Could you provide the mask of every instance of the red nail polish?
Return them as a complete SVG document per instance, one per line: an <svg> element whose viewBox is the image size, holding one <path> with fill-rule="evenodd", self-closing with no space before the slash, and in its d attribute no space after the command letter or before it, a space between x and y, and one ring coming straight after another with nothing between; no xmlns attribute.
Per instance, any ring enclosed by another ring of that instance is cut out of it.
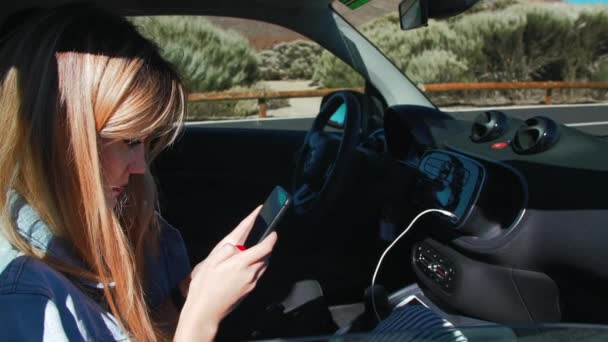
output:
<svg viewBox="0 0 608 342"><path fill-rule="evenodd" d="M247 249L244 245L236 245L235 247L241 251L243 251Z"/></svg>

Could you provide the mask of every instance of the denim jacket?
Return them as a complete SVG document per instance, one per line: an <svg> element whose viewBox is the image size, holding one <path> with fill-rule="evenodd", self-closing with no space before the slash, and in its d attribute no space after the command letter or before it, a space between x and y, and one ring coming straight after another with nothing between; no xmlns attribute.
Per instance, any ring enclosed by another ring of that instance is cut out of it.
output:
<svg viewBox="0 0 608 342"><path fill-rule="evenodd" d="M0 230L0 340L37 341L114 341L125 340L130 337L120 328L115 318L108 310L103 293L103 284L90 281L59 272L41 261L25 255L10 244ZM147 280L144 286L146 302L152 310L169 297L171 292L190 272L190 265L180 233L161 219L160 243L157 255L146 259ZM27 242L56 259L77 267L84 267L66 241L54 236L32 207L19 195L13 192L9 196L11 215L22 238ZM112 282L106 286L115 286Z"/></svg>

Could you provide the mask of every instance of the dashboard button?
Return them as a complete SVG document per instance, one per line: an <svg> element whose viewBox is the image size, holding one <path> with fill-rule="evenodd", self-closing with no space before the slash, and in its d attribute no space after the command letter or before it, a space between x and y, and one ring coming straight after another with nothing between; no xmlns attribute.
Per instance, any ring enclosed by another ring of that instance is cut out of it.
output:
<svg viewBox="0 0 608 342"><path fill-rule="evenodd" d="M509 143L507 142L498 142L491 145L491 149L497 150L498 149L503 149L509 146Z"/></svg>

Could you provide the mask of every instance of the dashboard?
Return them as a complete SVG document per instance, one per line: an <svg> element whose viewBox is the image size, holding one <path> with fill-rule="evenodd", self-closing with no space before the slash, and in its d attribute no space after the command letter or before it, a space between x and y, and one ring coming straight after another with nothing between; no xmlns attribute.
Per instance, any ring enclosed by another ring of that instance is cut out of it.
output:
<svg viewBox="0 0 608 342"><path fill-rule="evenodd" d="M599 266L608 258L608 251L604 246L608 238L608 203L604 200L608 189L608 146L604 140L556 123L548 117L539 116L522 121L494 110L481 114L472 122L456 120L439 110L414 106L396 106L386 109L384 120L387 149L391 159L404 169L404 177L415 171L415 180L406 194L410 212L438 208L453 212L457 218L449 219L437 217L420 228L428 232L427 237L415 245L410 262L427 295L443 305L468 315L497 322L520 323L565 321L606 323L603 313L608 304L604 289L608 282L608 269Z"/></svg>

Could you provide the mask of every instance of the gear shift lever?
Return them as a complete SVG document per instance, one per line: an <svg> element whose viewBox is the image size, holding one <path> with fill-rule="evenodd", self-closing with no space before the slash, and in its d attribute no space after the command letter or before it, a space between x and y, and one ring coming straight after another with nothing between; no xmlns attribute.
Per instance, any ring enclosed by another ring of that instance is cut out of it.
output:
<svg viewBox="0 0 608 342"><path fill-rule="evenodd" d="M364 332L372 330L379 322L372 303L372 297L375 296L374 300L380 317L383 318L387 317L390 312L388 297L384 287L380 285L374 285L367 288L364 293L364 310L351 324L346 332Z"/></svg>
<svg viewBox="0 0 608 342"><path fill-rule="evenodd" d="M364 315L369 318L369 322L374 326L378 323L378 319L375 314L372 302L372 296L376 307L377 312L381 319L386 318L390 313L390 309L387 292L383 286L379 285L374 285L369 287L365 291L364 295L365 305L365 311Z"/></svg>
<svg viewBox="0 0 608 342"><path fill-rule="evenodd" d="M376 305L376 308L379 314L382 319L387 317L390 312L388 297L387 293L385 289L382 285L373 285L373 287L371 286L366 289L364 294L365 302L365 311L372 313L374 312L372 305L372 296L374 297L374 301Z"/></svg>

